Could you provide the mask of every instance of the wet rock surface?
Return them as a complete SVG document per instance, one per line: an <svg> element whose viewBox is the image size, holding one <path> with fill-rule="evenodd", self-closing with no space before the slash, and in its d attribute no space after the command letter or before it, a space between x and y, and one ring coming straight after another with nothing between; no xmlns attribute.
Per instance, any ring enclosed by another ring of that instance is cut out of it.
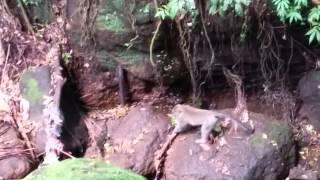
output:
<svg viewBox="0 0 320 180"><path fill-rule="evenodd" d="M38 154L43 153L45 149L46 138L46 134L44 126L45 126L45 118L43 114L43 109L45 108L44 101L44 96L48 96L51 88L50 66L42 66L37 68L31 69L27 71L21 75L20 85L20 89L22 93L22 97L29 103L29 116L28 120L35 126L35 130L33 131L33 135L31 139L34 143L35 147L35 152Z"/></svg>
<svg viewBox="0 0 320 180"><path fill-rule="evenodd" d="M240 127L237 133L225 134L217 140L214 144L210 145L210 149L206 150L194 142L200 135L197 129L184 134L179 135L172 145L168 152L167 159L165 163L164 174L166 179L174 180L179 179L193 180L200 179L206 180L217 179L281 179L288 175L290 167L294 167L296 153L294 141L292 132L288 124L284 122L279 122L259 114L250 114L250 117L254 120L256 129L254 134L250 136L242 135Z"/></svg>

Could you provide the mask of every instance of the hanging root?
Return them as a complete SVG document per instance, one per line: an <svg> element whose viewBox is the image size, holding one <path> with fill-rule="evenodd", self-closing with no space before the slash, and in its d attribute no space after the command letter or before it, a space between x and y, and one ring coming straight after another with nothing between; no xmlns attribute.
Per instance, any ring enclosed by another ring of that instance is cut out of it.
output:
<svg viewBox="0 0 320 180"><path fill-rule="evenodd" d="M211 56L210 60L208 64L208 72L206 78L207 80L207 78L211 78L213 70L212 68L215 60L215 54L214 49L209 36L208 33L205 23L206 23L203 13L204 11L205 13L205 11L202 6L202 1L199 1L199 12L201 20L202 28L204 32L204 34L210 49Z"/></svg>
<svg viewBox="0 0 320 180"><path fill-rule="evenodd" d="M187 21L185 18L184 20L185 14L181 14L181 18L176 18L176 22L179 34L179 39L180 37L179 43L179 47L182 53L184 63L189 73L191 81L193 95L192 96L192 103L195 104L197 99L200 95L200 87L199 82L200 76L200 72L194 56L195 52L194 51L192 55L190 52L191 42L192 41L191 37L191 33L188 29Z"/></svg>
<svg viewBox="0 0 320 180"><path fill-rule="evenodd" d="M241 121L246 122L248 122L249 118L247 105L246 100L244 93L242 89L242 81L240 77L240 76L237 75L232 73L231 71L223 67L223 72L226 77L229 84L235 86L235 92L237 96L237 102L236 107L234 111L236 114L240 113L241 115L240 117Z"/></svg>

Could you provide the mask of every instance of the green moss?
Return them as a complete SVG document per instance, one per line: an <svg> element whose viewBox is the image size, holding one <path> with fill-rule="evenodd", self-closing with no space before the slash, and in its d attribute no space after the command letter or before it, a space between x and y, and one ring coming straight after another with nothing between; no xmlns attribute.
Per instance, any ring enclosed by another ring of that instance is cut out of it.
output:
<svg viewBox="0 0 320 180"><path fill-rule="evenodd" d="M278 121L273 121L270 125L270 130L269 135L271 139L272 140L273 140L278 144L282 144L289 141L290 135L290 128L286 122Z"/></svg>
<svg viewBox="0 0 320 180"><path fill-rule="evenodd" d="M122 57L120 58L123 59L127 60L128 63L135 64L138 62L140 62L146 59L147 58L148 60L148 54L138 51L132 50L127 50L125 51L121 50L117 52L120 54L118 55Z"/></svg>
<svg viewBox="0 0 320 180"><path fill-rule="evenodd" d="M106 9L108 9L112 11L112 10L115 11L115 10L119 11L123 11L126 5L126 1L124 0L115 0L117 1L113 0L108 0L107 2Z"/></svg>
<svg viewBox="0 0 320 180"><path fill-rule="evenodd" d="M258 146L264 145L266 143L266 139L264 139L262 133L259 132L259 133L254 134L253 138L250 139L250 141L252 145L257 147Z"/></svg>
<svg viewBox="0 0 320 180"><path fill-rule="evenodd" d="M106 15L101 15L97 17L97 24L98 28L103 29L104 29L116 32L126 32L127 30L124 23L123 22L119 16L115 14L104 14Z"/></svg>
<svg viewBox="0 0 320 180"><path fill-rule="evenodd" d="M103 49L99 49L96 53L96 56L101 60L101 64L104 68L105 67L110 70L114 70L116 69L116 65L117 65L111 56L109 56L109 52L107 52L107 51Z"/></svg>
<svg viewBox="0 0 320 180"><path fill-rule="evenodd" d="M42 103L43 94L41 90L40 89L38 82L34 79L30 77L27 77L26 82L26 86L23 90L23 96L29 101L34 104L38 104Z"/></svg>
<svg viewBox="0 0 320 180"><path fill-rule="evenodd" d="M141 1L137 2L135 10L133 13L136 19L136 22L140 24L148 23L148 22L153 20L155 16L156 10L155 12L155 8L152 5L152 3L149 3L144 1Z"/></svg>
<svg viewBox="0 0 320 180"><path fill-rule="evenodd" d="M63 180L99 180L145 180L147 179L129 170L123 169L104 162L102 161L90 159L78 158L80 159L70 159L55 163L48 166L42 167L36 170L23 179L28 180L58 180L56 179Z"/></svg>
<svg viewBox="0 0 320 180"><path fill-rule="evenodd" d="M290 141L289 138L291 138L291 135L290 128L286 122L276 121L272 121L267 127L265 131L266 132L265 134L260 132L258 134L258 132L252 137L250 141L252 145L256 146L263 145L266 143L270 143L274 145L276 145L273 143L279 144L277 145L283 144ZM265 139L264 137L265 135Z"/></svg>
<svg viewBox="0 0 320 180"><path fill-rule="evenodd" d="M320 80L320 76L319 73L312 73L311 76L312 74L312 79L315 80Z"/></svg>

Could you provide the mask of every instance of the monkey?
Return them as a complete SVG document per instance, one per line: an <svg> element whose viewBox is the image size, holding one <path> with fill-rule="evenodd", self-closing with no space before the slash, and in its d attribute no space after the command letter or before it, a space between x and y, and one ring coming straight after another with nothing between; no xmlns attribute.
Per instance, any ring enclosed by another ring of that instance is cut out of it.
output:
<svg viewBox="0 0 320 180"><path fill-rule="evenodd" d="M209 136L212 130L216 124L224 120L230 120L236 123L241 125L246 131L246 133L251 134L255 131L251 128L246 126L246 125L226 114L221 112L219 112L216 110L209 110L199 109L188 105L178 104L172 109L172 113L171 115L175 118L176 122L176 125L173 131L173 132L177 134L182 132L186 130L188 126L201 126L201 138L197 140L196 139L196 143L203 144L208 143Z"/></svg>

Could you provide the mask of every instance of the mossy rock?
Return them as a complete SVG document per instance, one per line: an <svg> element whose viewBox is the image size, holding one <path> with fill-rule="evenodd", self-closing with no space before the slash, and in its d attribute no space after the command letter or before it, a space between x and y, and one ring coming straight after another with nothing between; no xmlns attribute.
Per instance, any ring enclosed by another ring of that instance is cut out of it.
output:
<svg viewBox="0 0 320 180"><path fill-rule="evenodd" d="M117 167L105 162L98 160L80 158L78 159L70 159L39 168L23 179L26 180L57 180L55 179L64 180L75 180L73 179L82 180L146 180L146 178L128 170Z"/></svg>
<svg viewBox="0 0 320 180"><path fill-rule="evenodd" d="M43 102L44 98L44 96L48 96L51 88L50 66L42 66L41 67L33 68L28 70L21 75L20 82L20 88L22 97L29 102L30 106L30 113L31 119L36 120L32 117L38 116L41 116L44 106Z"/></svg>

